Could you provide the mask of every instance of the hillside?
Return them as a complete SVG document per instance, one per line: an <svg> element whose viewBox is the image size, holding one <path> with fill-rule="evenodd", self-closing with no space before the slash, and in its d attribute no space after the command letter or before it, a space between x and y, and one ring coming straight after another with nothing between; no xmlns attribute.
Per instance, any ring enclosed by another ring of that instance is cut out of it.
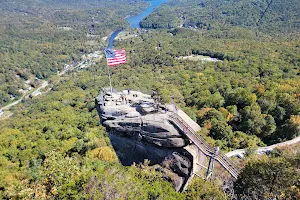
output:
<svg viewBox="0 0 300 200"><path fill-rule="evenodd" d="M13 116L0 122L0 199L194 199L230 199L219 186L225 181L221 175L211 182L196 177L184 193L177 193L164 174L150 166L148 161L128 167L122 166L111 144L108 133L100 123L94 100L99 93L99 89L109 85L107 74L106 60L103 59L83 70L70 72L59 77L55 75L67 64L79 62L82 55L97 50L103 50L106 44L103 39L116 29L122 27L126 29L123 38L115 42L115 49L124 48L127 53L127 63L111 69L112 85L117 89L128 89L137 90L150 94L153 90L157 91L164 102L171 102L173 96L177 106L183 110L203 128L198 133L213 146L219 146L224 152L245 147L249 156L237 163L244 169L236 183L232 185L236 194L241 197L246 194L248 199L265 199L276 196L280 199L299 199L299 145L274 151L268 155L260 156L251 155L252 149L291 139L300 135L300 35L297 23L299 11L297 1L280 2L274 0L270 8L273 14L256 23L267 2L259 1L216 1L172 0L166 5L159 8L143 22L146 27L169 27L165 29L131 30L124 18L138 12L147 6L146 2L133 0L84 0L29 1L14 0L1 3L0 27L0 105L4 105L12 101L11 96L20 97L19 88L38 87L39 81L35 78L48 80L51 87L49 92L22 102L11 109ZM244 5L259 6L260 10L251 11L248 7L244 7L245 12L238 12ZM285 19L278 21L278 19L288 12ZM253 22L250 15L257 17ZM216 7L220 11L211 11ZM154 19L157 25L153 26Z"/></svg>
<svg viewBox="0 0 300 200"><path fill-rule="evenodd" d="M36 87L40 83L34 78L43 79L47 79L63 70L66 64L70 64L78 62L83 54L90 53L100 48L97 44L101 43L103 37L107 36L114 30L120 27L127 27L127 23L123 20L124 16L131 15L138 12L147 5L138 2L134 2L130 1L122 1L113 3L93 1L54 1L7 1L1 3L0 26L0 63L1 67L0 80L0 106L6 105L13 100L20 98L23 92L30 87Z"/></svg>
<svg viewBox="0 0 300 200"><path fill-rule="evenodd" d="M300 14L300 5L299 1L295 0L282 1L278 0L254 0L250 1L244 0L239 1L231 0L224 1L216 0L203 0L199 1L191 0L170 0L167 4L156 11L142 21L141 25L144 27L154 28L167 27L175 27L179 26L188 27L209 29L216 26L229 25L249 28L267 33L270 32L276 33L280 32L289 33L294 33L300 30L300 20L299 22Z"/></svg>

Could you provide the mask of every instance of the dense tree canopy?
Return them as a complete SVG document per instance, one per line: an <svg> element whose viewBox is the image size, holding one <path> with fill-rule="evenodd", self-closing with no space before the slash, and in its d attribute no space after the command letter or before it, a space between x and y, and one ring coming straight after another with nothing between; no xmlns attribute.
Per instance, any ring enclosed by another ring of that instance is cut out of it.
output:
<svg viewBox="0 0 300 200"><path fill-rule="evenodd" d="M275 0L268 1L264 0L255 0L251 1L243 0L238 1L232 0L223 1L215 0L170 0L167 4L158 9L153 13L142 21L141 25L146 28L165 28L182 26L185 27L190 27L209 30L214 29L221 24L226 24L236 26L245 27L269 33L271 32L275 33L280 32L288 33L298 31L300 30L299 15L300 3L296 0L289 0L285 1Z"/></svg>
<svg viewBox="0 0 300 200"><path fill-rule="evenodd" d="M245 195L250 197L252 199L268 199L272 198L281 199L299 199L300 197L299 182L300 178L299 167L300 166L299 159L299 146L294 146L294 150L288 149L279 150L275 150L270 156L252 157L248 162L239 177L234 186L237 194L241 197Z"/></svg>
<svg viewBox="0 0 300 200"><path fill-rule="evenodd" d="M215 36L216 31L205 31L189 30L180 28L168 31L150 31L138 38L124 41L119 45L129 50L129 65L132 67L129 72L127 67L114 70L117 77L120 72L125 79L118 82L126 87L130 85L140 89L144 83L148 89L159 84L162 95L168 96L171 88L177 88L177 99L183 107L188 107L193 111L189 113L204 128L201 134L207 135L215 139L218 144L225 148L230 148L234 147L245 148L245 144L252 145L261 145L259 138L265 143L269 144L279 141L292 138L299 134L290 122L297 116L299 116L300 102L298 95L299 91L299 62L290 62L290 60L297 60L299 56L285 60L290 51L298 52L297 45L300 40L295 40L292 45L287 45L284 38L273 38L273 43L266 36L265 41L257 41L255 35L249 38L248 30L238 28L226 29L227 35L233 35L240 31L240 36L234 39L225 37L220 38ZM208 62L178 59L182 56L186 56L192 54L207 55L221 59L221 62ZM236 135L252 141L236 146ZM153 74L151 79L146 73ZM280 54L276 53L278 47ZM149 77L144 80L144 76Z"/></svg>
<svg viewBox="0 0 300 200"><path fill-rule="evenodd" d="M9 119L0 122L0 199L36 198L71 199L69 198L119 199L223 199L227 198L216 184L195 179L185 193L181 194L175 192L171 184L164 180L163 176L147 165L126 167L121 166L111 145L107 133L99 123L99 118L95 109L94 99L100 88L108 85L106 62L104 59L84 70L69 73L59 79L55 74L67 64L78 62L83 54L104 48L106 44L103 38L109 35L114 29L125 28L129 37L116 41L116 48L124 48L127 52L127 64L111 69L113 86L118 89L130 88L148 93L157 89L164 102L170 102L173 95L178 106L203 128L199 133L210 143L227 151L239 148L253 148L291 139L299 135L300 131L300 48L298 25L294 19L298 12L299 1L280 2L275 0L266 11L266 6L271 1L238 1L233 7L233 1L198 1L196 6L194 0L172 0L144 20L142 25L153 28L166 27L170 29L144 30L131 30L124 18L138 12L148 4L136 0L97 1L91 0L81 1L77 0L33 1L25 2L18 0L1 3L0 49L0 106L11 102L11 96L21 97L20 89L37 86L36 78L49 80L51 90L42 96L24 101L13 109L14 115ZM291 199L299 194L298 154L292 158L287 153L254 159L248 163L235 186L237 194L262 197L276 196ZM219 60L215 62L204 61L208 56ZM282 30L291 31L290 34L281 34ZM30 84L25 84L25 80L30 80ZM256 189L263 185L263 190Z"/></svg>
<svg viewBox="0 0 300 200"><path fill-rule="evenodd" d="M107 36L113 31L119 28L128 26L124 19L124 16L136 14L147 6L140 1L122 0L110 2L104 1L100 2L92 0L86 2L78 1L35 1L29 0L27 1L6 1L1 4L0 25L0 63L1 67L0 74L0 106L4 105L10 102L12 97L19 98L23 94L18 90L27 88L31 85L25 84L25 81L32 80L36 77L40 79L47 79L51 76L64 69L65 65L75 63L81 60L81 55L100 49L98 44L103 43L103 37Z"/></svg>

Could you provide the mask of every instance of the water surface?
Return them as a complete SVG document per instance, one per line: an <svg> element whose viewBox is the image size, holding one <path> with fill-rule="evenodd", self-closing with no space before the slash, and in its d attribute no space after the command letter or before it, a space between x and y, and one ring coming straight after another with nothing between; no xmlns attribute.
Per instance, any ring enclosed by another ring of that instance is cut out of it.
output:
<svg viewBox="0 0 300 200"><path fill-rule="evenodd" d="M146 1L150 3L150 6L146 8L143 12L135 16L133 16L129 18L127 18L127 20L129 23L131 28L141 28L140 25L140 23L142 20L143 19L153 12L157 7L164 3L168 1L169 0L148 0Z"/></svg>
<svg viewBox="0 0 300 200"><path fill-rule="evenodd" d="M135 16L133 16L129 18L127 18L127 20L129 23L131 28L141 28L140 23L142 20L143 19L152 13L156 8L162 4L167 2L169 0L145 0L150 3L150 6L145 9L144 11L139 14ZM122 30L118 30L114 32L113 32L110 37L109 40L108 48L113 48L114 41L115 39Z"/></svg>
<svg viewBox="0 0 300 200"><path fill-rule="evenodd" d="M109 39L108 48L112 49L114 44L114 41L115 39L122 30L118 30L114 32L113 32L110 37Z"/></svg>

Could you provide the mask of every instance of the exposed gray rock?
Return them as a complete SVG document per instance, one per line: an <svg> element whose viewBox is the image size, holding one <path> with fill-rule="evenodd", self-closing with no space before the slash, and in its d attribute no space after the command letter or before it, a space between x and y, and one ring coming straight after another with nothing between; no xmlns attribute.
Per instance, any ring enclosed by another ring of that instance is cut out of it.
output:
<svg viewBox="0 0 300 200"><path fill-rule="evenodd" d="M171 157L172 161L170 167L173 171L178 173L180 176L185 177L189 176L189 171L191 168L192 167L191 164L190 160L189 160L185 157L176 152L174 152Z"/></svg>
<svg viewBox="0 0 300 200"><path fill-rule="evenodd" d="M188 179L193 169L193 155L185 149L191 143L180 130L169 121L168 114L162 105L156 105L154 100L147 95L143 96L143 93L137 93L139 97L136 97L135 92L131 92L132 97L127 95L126 100L132 103L127 103L123 101L125 98L123 94L115 95L117 94L110 95L106 93L103 97L97 97L95 101L97 110L100 116L102 124L106 127L110 134L109 137L121 163L128 166L134 163L143 163L145 159L150 161L150 165L159 165L164 168L156 168L164 174L166 179L172 181L176 190L181 190L183 186Z"/></svg>
<svg viewBox="0 0 300 200"><path fill-rule="evenodd" d="M177 190L175 191L179 191L184 183L185 179L186 178L181 177L177 174L175 173L171 170L165 167L161 167L160 165L156 165L152 167L156 168L154 169L157 171L161 172L163 174L163 178L168 181L173 183L174 187Z"/></svg>
<svg viewBox="0 0 300 200"><path fill-rule="evenodd" d="M156 138L145 135L143 136L147 142L152 143L159 146L169 148L171 147L172 148L176 147L174 148L182 147L186 146L186 144L184 140L185 139L179 138L168 138L164 139Z"/></svg>

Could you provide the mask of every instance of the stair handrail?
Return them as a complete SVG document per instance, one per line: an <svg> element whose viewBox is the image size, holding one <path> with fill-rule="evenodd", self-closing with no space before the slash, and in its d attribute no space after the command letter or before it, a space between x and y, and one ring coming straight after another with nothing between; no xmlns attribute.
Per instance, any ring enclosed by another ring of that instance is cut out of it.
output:
<svg viewBox="0 0 300 200"><path fill-rule="evenodd" d="M204 140L200 135L196 133L194 129L183 120L178 114L173 113L169 115L170 116L168 117L176 123L178 123L177 126L183 125L185 127L180 127L182 128L184 132L188 131L191 135L186 134L186 136L194 142L196 146L202 150L205 155L209 156L213 156L234 178L237 178L239 173L240 173L240 168L224 154L221 152L218 153L218 155L215 155L215 149ZM191 136L193 136L196 138L191 138ZM197 143L199 142L200 144Z"/></svg>

